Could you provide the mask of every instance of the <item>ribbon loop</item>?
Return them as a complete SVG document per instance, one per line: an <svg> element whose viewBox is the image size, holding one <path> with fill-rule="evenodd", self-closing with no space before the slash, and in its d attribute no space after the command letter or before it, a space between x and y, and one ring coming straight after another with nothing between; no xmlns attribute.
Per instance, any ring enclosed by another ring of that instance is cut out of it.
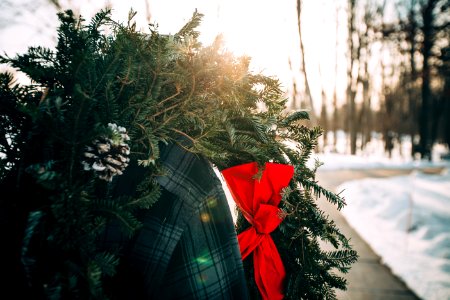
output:
<svg viewBox="0 0 450 300"><path fill-rule="evenodd" d="M255 180L254 178L258 171L258 167L256 163L248 163L223 170L222 173L233 197L237 205L252 227L239 234L238 237L242 258L245 259L249 254L253 253L255 280L262 297L264 300L283 299L283 284L286 274L285 269L280 256L270 234L278 227L282 220L278 206L281 199L281 190L288 185L294 173L294 168L289 165L270 163L266 163L260 180Z"/></svg>

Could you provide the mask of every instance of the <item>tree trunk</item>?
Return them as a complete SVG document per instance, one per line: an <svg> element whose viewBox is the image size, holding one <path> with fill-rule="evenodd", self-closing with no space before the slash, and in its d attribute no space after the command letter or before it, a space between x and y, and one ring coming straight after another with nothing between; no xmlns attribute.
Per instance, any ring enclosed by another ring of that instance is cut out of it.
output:
<svg viewBox="0 0 450 300"><path fill-rule="evenodd" d="M370 46L369 33L372 29L373 16L368 7L367 6L364 18L366 30L360 35L360 48L364 50L364 56L359 58L360 64L360 75L358 76L362 86L362 109L360 114L361 123L360 121L361 139L361 150L363 150L366 144L370 141L371 127L371 102L370 87L369 66L369 62L371 54Z"/></svg>
<svg viewBox="0 0 450 300"><path fill-rule="evenodd" d="M347 125L347 131L350 136L350 154L356 154L356 141L357 137L356 124L356 106L355 99L356 93L353 86L353 68L356 57L353 40L353 35L355 31L354 21L355 17L355 4L356 0L349 0L348 5L348 26L349 30L348 43L349 59L347 71L347 92L346 92L348 108Z"/></svg>
<svg viewBox="0 0 450 300"><path fill-rule="evenodd" d="M305 53L303 41L302 37L301 22L301 18L302 0L297 0L297 14L298 28L300 45L301 59L302 71L304 75L305 91L305 95L308 99L306 100L309 102L310 106L310 119L313 125L317 124L317 118L315 114L314 104L313 101L310 89L310 87L308 79L306 66L305 59Z"/></svg>
<svg viewBox="0 0 450 300"><path fill-rule="evenodd" d="M433 39L434 39L432 26L434 21L433 10L437 3L437 0L429 0L422 9L423 29L422 27L423 39L422 56L423 56L422 79L422 84L421 93L422 103L420 113L419 125L420 139L420 153L422 158L427 158L431 161L431 146L430 131L429 127L431 110L432 110L430 103L431 103L430 72L430 64L429 60L431 55L431 50L433 46Z"/></svg>
<svg viewBox="0 0 450 300"><path fill-rule="evenodd" d="M328 133L329 129L328 122L327 103L327 100L325 92L322 86L322 105L321 110L320 125L323 130L323 146L320 152L324 152L325 148L327 147L328 141Z"/></svg>
<svg viewBox="0 0 450 300"><path fill-rule="evenodd" d="M333 96L333 120L332 124L334 133L333 138L333 151L337 153L337 136L339 125L338 118L337 93L337 88L338 66L338 41L339 41L338 37L339 13L338 9L336 9L336 34L335 39L336 37L335 52L335 78Z"/></svg>
<svg viewBox="0 0 450 300"><path fill-rule="evenodd" d="M292 67L292 63L290 57L288 61L290 72L293 74L294 74L293 79L292 101L290 105L290 107L292 110L296 110L301 109L302 105L301 99L298 95L298 91L296 81L295 74Z"/></svg>

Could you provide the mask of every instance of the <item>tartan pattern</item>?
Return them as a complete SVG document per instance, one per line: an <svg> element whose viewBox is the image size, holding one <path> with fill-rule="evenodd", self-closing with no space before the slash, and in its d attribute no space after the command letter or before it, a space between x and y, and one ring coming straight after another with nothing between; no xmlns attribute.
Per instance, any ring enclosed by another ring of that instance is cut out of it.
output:
<svg viewBox="0 0 450 300"><path fill-rule="evenodd" d="M132 240L128 241L119 235L113 225L109 227L103 242L110 247L118 242L125 245L118 276L111 282L112 298L119 299L248 299L248 295L238 243L230 211L220 182L206 159L188 152L173 143L161 148L161 161L168 174L157 179L163 190L160 200L149 210L144 211L141 217L144 226ZM132 192L134 187L132 181L119 183L116 193ZM134 175L132 170L128 177L138 176L139 171Z"/></svg>

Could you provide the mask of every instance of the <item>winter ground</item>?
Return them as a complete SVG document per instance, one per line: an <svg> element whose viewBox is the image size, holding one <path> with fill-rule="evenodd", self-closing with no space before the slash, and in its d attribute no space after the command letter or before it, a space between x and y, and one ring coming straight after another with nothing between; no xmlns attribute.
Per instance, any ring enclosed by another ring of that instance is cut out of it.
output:
<svg viewBox="0 0 450 300"><path fill-rule="evenodd" d="M441 160L440 156L448 150L441 146L433 148L433 161L416 161L406 156L400 156L398 147L393 153L393 159L386 158L382 149L372 144L373 148L354 156L332 153L320 154L313 156L325 164L318 169L327 171L339 169L404 168L413 170L409 175L387 178L368 178L346 182L338 187L338 191L343 191L341 195L346 199L347 206L341 211L347 221L382 259L395 275L399 277L421 298L427 300L450 299L450 161ZM407 143L403 153L409 153ZM433 170L434 174L429 173Z"/></svg>

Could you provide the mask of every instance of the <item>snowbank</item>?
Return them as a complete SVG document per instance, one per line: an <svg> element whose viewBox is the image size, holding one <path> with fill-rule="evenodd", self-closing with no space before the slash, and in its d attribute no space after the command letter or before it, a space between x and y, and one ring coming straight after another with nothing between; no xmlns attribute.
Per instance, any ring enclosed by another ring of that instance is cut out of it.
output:
<svg viewBox="0 0 450 300"><path fill-rule="evenodd" d="M341 185L337 190L344 190L343 194L348 204L342 211L348 222L363 238L392 270L399 277L420 297L427 300L450 299L450 173L447 168L442 174L429 175L416 171L410 175L385 179L366 179L348 182Z"/></svg>

